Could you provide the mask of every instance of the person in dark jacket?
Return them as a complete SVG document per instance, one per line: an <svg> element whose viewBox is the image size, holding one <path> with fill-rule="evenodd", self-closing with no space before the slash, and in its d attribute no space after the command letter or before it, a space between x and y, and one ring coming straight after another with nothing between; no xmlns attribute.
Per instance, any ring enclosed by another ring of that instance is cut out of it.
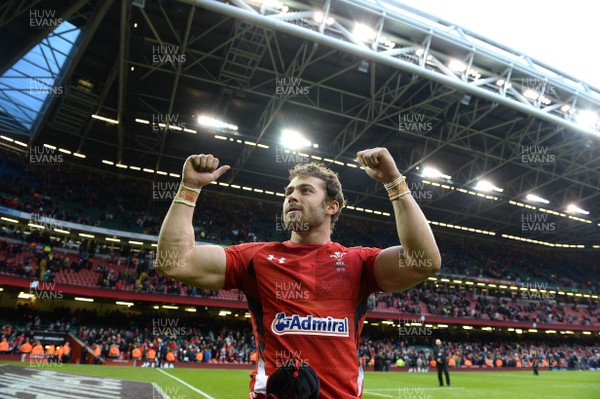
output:
<svg viewBox="0 0 600 399"><path fill-rule="evenodd" d="M436 339L433 354L436 361L436 368L437 366L439 385L443 387L442 371L445 375L445 377L447 386L450 386L450 379L449 375L447 358L446 353L446 348L442 344L441 339Z"/></svg>

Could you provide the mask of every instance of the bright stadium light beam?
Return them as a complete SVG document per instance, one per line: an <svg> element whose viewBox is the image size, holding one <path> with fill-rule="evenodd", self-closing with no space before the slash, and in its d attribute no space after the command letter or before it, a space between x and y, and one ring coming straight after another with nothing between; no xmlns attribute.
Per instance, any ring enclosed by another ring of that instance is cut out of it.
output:
<svg viewBox="0 0 600 399"><path fill-rule="evenodd" d="M502 87L505 89L508 89L512 87L512 83L508 82L503 79L499 79L496 83L497 86Z"/></svg>
<svg viewBox="0 0 600 399"><path fill-rule="evenodd" d="M443 173L437 169L432 167L424 167L423 171L422 172L422 177L431 178L443 178L449 180L451 179L451 176L447 175Z"/></svg>
<svg viewBox="0 0 600 399"><path fill-rule="evenodd" d="M584 210L580 208L574 204L569 204L567 207L567 212L572 213L577 213L585 215L589 215L589 211Z"/></svg>
<svg viewBox="0 0 600 399"><path fill-rule="evenodd" d="M90 116L94 119L100 120L106 122L110 124L118 124L119 122L118 120L94 114Z"/></svg>
<svg viewBox="0 0 600 399"><path fill-rule="evenodd" d="M457 72L463 72L467 69L467 65L463 62L459 60L455 59L453 59L449 62L448 66L452 71Z"/></svg>
<svg viewBox="0 0 600 399"><path fill-rule="evenodd" d="M375 38L377 34L373 29L366 25L361 23L355 23L354 29L352 33L355 38L359 41L364 42L372 42Z"/></svg>
<svg viewBox="0 0 600 399"><path fill-rule="evenodd" d="M88 302L94 302L94 300L93 298L81 297L75 297L74 299L75 301Z"/></svg>
<svg viewBox="0 0 600 399"><path fill-rule="evenodd" d="M321 23L323 22L324 15L322 11L316 11L313 15L314 22ZM335 19L331 17L328 17L325 21L326 25L330 26L331 25L334 23L335 23Z"/></svg>
<svg viewBox="0 0 600 399"><path fill-rule="evenodd" d="M496 186L492 183L490 181L484 180L479 180L474 189L478 191L485 192L489 192L494 191L499 192L503 192L503 189Z"/></svg>
<svg viewBox="0 0 600 399"><path fill-rule="evenodd" d="M526 197L527 200L533 202L537 202L545 204L549 204L550 201L534 194L528 194Z"/></svg>
<svg viewBox="0 0 600 399"><path fill-rule="evenodd" d="M529 88L525 90L524 89L523 95L527 98L534 100L538 99L540 95L537 91L530 88Z"/></svg>
<svg viewBox="0 0 600 399"><path fill-rule="evenodd" d="M230 124L214 118L207 116L203 115L198 117L198 123L203 126L216 129L226 129L235 131L239 130L237 125Z"/></svg>
<svg viewBox="0 0 600 399"><path fill-rule="evenodd" d="M297 149L305 147L309 147L313 144L299 132L295 130L289 129L283 129L281 137L281 144L286 148L293 149Z"/></svg>
<svg viewBox="0 0 600 399"><path fill-rule="evenodd" d="M600 122L600 119L596 113L588 110L583 110L585 111L580 111L576 117L578 124L583 127L587 129L595 130Z"/></svg>

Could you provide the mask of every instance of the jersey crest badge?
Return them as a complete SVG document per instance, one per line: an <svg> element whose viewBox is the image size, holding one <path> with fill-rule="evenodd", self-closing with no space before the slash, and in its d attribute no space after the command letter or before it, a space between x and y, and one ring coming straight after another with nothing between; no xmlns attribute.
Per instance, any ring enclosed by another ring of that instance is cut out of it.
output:
<svg viewBox="0 0 600 399"><path fill-rule="evenodd" d="M336 260L336 270L339 271L345 271L346 264L343 261L343 257L348 253L344 252L335 252L334 254L330 255L330 258L332 258Z"/></svg>

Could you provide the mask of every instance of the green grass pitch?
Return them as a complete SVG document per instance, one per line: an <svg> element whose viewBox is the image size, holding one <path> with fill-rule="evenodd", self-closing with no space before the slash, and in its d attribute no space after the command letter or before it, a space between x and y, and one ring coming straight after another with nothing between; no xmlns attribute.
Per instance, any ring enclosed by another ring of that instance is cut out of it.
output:
<svg viewBox="0 0 600 399"><path fill-rule="evenodd" d="M393 398L398 399L570 399L600 399L600 371L540 371L539 377L530 372L450 372L452 387L438 387L437 373L366 372L363 399ZM154 382L172 399L210 398L217 399L242 399L247 397L249 379L247 370L183 369L162 369L83 365L65 365L51 368L54 371L147 382ZM13 362L4 363L19 364Z"/></svg>

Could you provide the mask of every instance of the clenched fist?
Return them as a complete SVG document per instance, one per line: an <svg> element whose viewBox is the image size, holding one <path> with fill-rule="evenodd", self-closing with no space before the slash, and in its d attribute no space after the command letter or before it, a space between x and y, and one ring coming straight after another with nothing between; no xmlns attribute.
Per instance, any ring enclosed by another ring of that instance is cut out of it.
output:
<svg viewBox="0 0 600 399"><path fill-rule="evenodd" d="M373 179L383 183L391 183L402 175L401 174L398 169L392 156L386 148L374 148L361 151L357 153L358 162L364 167L367 174Z"/></svg>
<svg viewBox="0 0 600 399"><path fill-rule="evenodd" d="M189 155L184 164L182 174L182 182L185 186L198 189L216 180L228 170L230 169L230 165L224 165L218 168L219 160L210 154Z"/></svg>

